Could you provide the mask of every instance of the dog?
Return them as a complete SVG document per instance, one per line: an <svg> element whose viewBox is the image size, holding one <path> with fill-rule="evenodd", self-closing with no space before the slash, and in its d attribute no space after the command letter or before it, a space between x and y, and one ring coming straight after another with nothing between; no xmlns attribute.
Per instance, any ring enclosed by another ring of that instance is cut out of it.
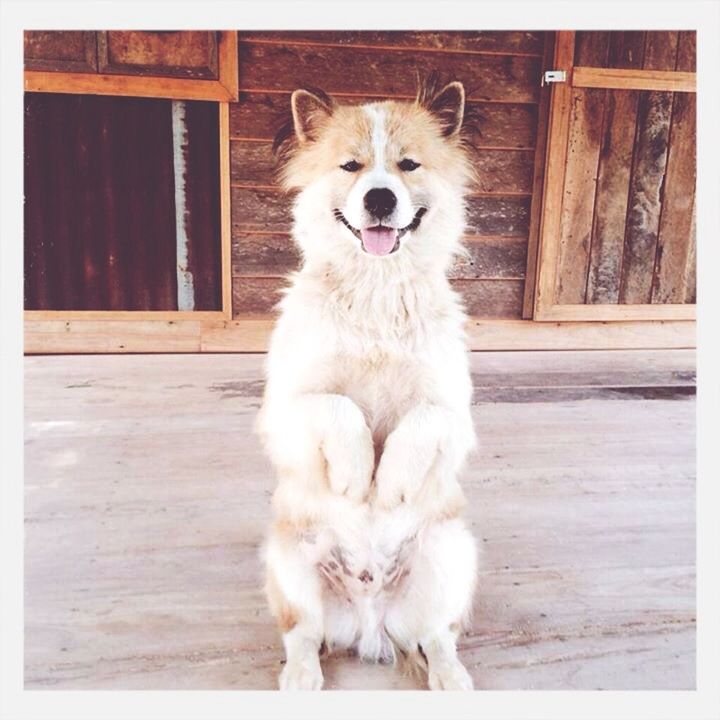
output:
<svg viewBox="0 0 720 720"><path fill-rule="evenodd" d="M277 475L272 524L263 550L268 604L281 632L287 659L278 680L281 689L321 689L323 682L320 654L337 649L355 650L363 660L393 663L400 660L426 672L430 689L473 689L471 677L457 656L456 641L470 614L478 564L477 546L461 517L465 499L457 477L476 441L470 409L472 389L464 333L465 313L446 276L455 255L462 252L466 194L474 179L464 134L465 94L461 82L441 85L435 76L421 84L415 102L385 101L356 106L339 104L319 89L297 89L291 96L292 119L281 130L276 141L283 189L295 192L293 237L303 259L282 298L266 361L266 386L257 428Z"/></svg>

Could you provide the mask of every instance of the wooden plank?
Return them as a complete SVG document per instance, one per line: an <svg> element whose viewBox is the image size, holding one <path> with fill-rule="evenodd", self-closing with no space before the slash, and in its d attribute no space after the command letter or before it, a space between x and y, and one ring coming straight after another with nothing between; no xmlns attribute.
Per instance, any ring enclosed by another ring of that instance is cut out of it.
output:
<svg viewBox="0 0 720 720"><path fill-rule="evenodd" d="M607 91L605 103L605 117L599 163L591 251L586 298L586 302L593 304L614 303L618 302L628 199L628 189L632 164L638 96L637 91Z"/></svg>
<svg viewBox="0 0 720 720"><path fill-rule="evenodd" d="M647 33L644 31L610 31L610 37L607 67L614 68L623 68L642 67ZM586 63L578 63L583 66Z"/></svg>
<svg viewBox="0 0 720 720"><path fill-rule="evenodd" d="M521 237L468 236L464 243L467 254L457 258L449 270L449 277L460 279L520 279L524 276L527 242ZM232 272L234 276L282 277L299 267L300 255L289 235L274 233L245 233L237 232L233 238L232 259Z"/></svg>
<svg viewBox="0 0 720 720"><path fill-rule="evenodd" d="M311 53L302 45L280 45L239 42L240 89L258 91L290 91L321 79L325 92L377 95L393 95L415 98L417 73L426 74L437 70L466 84L468 98L472 100L533 103L537 101L540 59L536 57L509 56L505 57L447 53L443 55L443 63L438 63L438 54L407 51L385 52L354 48L315 46Z"/></svg>
<svg viewBox="0 0 720 720"><path fill-rule="evenodd" d="M291 202L289 197L273 188L243 187L232 187L232 214L233 232L250 232L255 231L289 233L292 225ZM467 233L474 235L504 235L516 237L527 237L530 198L523 196L473 196L468 199L467 208Z"/></svg>
<svg viewBox="0 0 720 720"><path fill-rule="evenodd" d="M482 149L472 153L472 161L480 180L473 190L485 193L530 193L532 189L533 150L498 150ZM237 184L264 185L271 185L275 183L276 175L276 165L271 142L252 142L233 140L231 150L232 181Z"/></svg>
<svg viewBox="0 0 720 720"><path fill-rule="evenodd" d="M613 69L586 67L574 67L572 74L572 86L582 88L597 88L635 90L661 90L677 92L696 92L696 74L691 72L661 71L657 70Z"/></svg>
<svg viewBox="0 0 720 720"><path fill-rule="evenodd" d="M287 282L283 278L263 277L239 277L235 276L232 280L233 296L233 318L243 314L252 315L266 315L274 312L274 308L281 298L281 290L287 286Z"/></svg>
<svg viewBox="0 0 720 720"><path fill-rule="evenodd" d="M234 98L220 81L177 78L143 77L73 73L59 73L35 71L24 71L24 91L29 92L42 92L99 95L117 95L177 99L220 101L230 101Z"/></svg>
<svg viewBox="0 0 720 720"><path fill-rule="evenodd" d="M221 253L221 307L223 312L228 318L232 318L232 229L230 176L231 170L229 128L229 103L219 103L219 130L220 156L219 160L220 182L220 231Z"/></svg>
<svg viewBox="0 0 720 720"><path fill-rule="evenodd" d="M568 83L557 83L552 85L548 131L547 158L544 182L544 190L538 256L534 317L538 318L546 308L551 307L555 302L555 292L558 256L558 249L561 227L564 181L567 157L569 132L572 103L572 90ZM575 32L560 31L556 34L554 60L554 64L557 69L571 70L574 54Z"/></svg>
<svg viewBox="0 0 720 720"><path fill-rule="evenodd" d="M572 114L569 133L562 210L555 299L559 303L584 303L586 291L598 164L600 149L605 95L602 90L572 89Z"/></svg>
<svg viewBox="0 0 720 720"><path fill-rule="evenodd" d="M451 286L461 294L467 314L478 318L511 319L521 319L524 280L463 280L450 280Z"/></svg>
<svg viewBox="0 0 720 720"><path fill-rule="evenodd" d="M690 236L690 246L688 254L686 276L686 290L684 298L685 303L696 303L696 273L697 269L696 250L696 210L694 205L693 209Z"/></svg>
<svg viewBox="0 0 720 720"><path fill-rule="evenodd" d="M660 70L676 70L676 65L679 33L676 31L648 31L646 34L646 40L644 58L644 68Z"/></svg>
<svg viewBox="0 0 720 720"><path fill-rule="evenodd" d="M532 193L529 222L522 318L528 319L533 317L538 265L538 251L540 239L546 158L550 109L551 85L541 86L538 110L538 118L532 181ZM547 32L545 38L542 73L551 68L555 50L555 33Z"/></svg>
<svg viewBox="0 0 720 720"><path fill-rule="evenodd" d="M389 50L403 48L424 51L453 52L468 52L484 54L517 54L538 56L542 54L543 32L516 32L482 31L463 32L453 31L308 31L242 31L240 35L241 41L321 45L328 44L332 45L368 47Z"/></svg>
<svg viewBox="0 0 720 720"><path fill-rule="evenodd" d="M694 73L696 70L696 31L679 31L676 71L681 71Z"/></svg>
<svg viewBox="0 0 720 720"><path fill-rule="evenodd" d="M696 178L696 96L689 94L676 94L673 100L672 117L666 169L663 183L662 208L658 231L652 294L652 303L682 303L687 293L688 280L687 273L690 268L688 261L691 250Z"/></svg>
<svg viewBox="0 0 720 720"><path fill-rule="evenodd" d="M204 79L218 79L218 58L216 33L209 31L163 31L159 32L143 31L113 31L98 32L98 58L99 72L107 74L142 75Z"/></svg>
<svg viewBox="0 0 720 720"><path fill-rule="evenodd" d="M468 102L470 113L477 117L479 132L469 137L476 147L506 148L519 148L530 149L534 148L537 118L537 107L529 104L482 103ZM244 92L240 93L238 102L231 105L231 134L233 138L247 138L271 141L278 129L290 113L290 93ZM337 95L338 101L344 104L359 104L382 99L391 99L390 96L381 97Z"/></svg>
<svg viewBox="0 0 720 720"><path fill-rule="evenodd" d="M541 320L546 321L560 320L569 321L596 321L651 320L674 320L683 321L696 319L696 310L694 305L690 304L643 304L585 304L558 304L546 310L543 314Z"/></svg>
<svg viewBox="0 0 720 720"><path fill-rule="evenodd" d="M619 302L626 304L641 304L650 302L661 205L661 190L667 162L667 150L672 100L672 94L664 92L641 93L639 103L634 163L632 171L619 296Z"/></svg>
<svg viewBox="0 0 720 720"><path fill-rule="evenodd" d="M99 321L25 320L25 354L107 353L138 352L157 353L180 352L209 352L265 352L274 321L269 315L244 316L232 320L186 320L129 322L103 320ZM470 318L467 327L469 350L536 350L674 348L692 348L696 346L696 323L687 321L539 322L524 320L493 320Z"/></svg>
<svg viewBox="0 0 720 720"><path fill-rule="evenodd" d="M579 31L575 33L575 45L572 65L577 66L585 65L590 66L594 65L600 67L606 66L611 33L608 31Z"/></svg>
<svg viewBox="0 0 720 720"><path fill-rule="evenodd" d="M29 70L63 72L76 72L93 73L97 72L97 41L95 32L65 31L24 31L24 67Z"/></svg>

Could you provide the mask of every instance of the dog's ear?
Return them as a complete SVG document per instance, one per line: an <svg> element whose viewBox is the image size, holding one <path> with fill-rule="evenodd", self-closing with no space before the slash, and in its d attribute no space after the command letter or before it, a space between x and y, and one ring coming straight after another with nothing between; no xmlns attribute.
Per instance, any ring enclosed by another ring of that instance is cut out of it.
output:
<svg viewBox="0 0 720 720"><path fill-rule="evenodd" d="M423 98L423 105L440 120L443 130L443 135L449 137L457 135L462 127L465 105L465 92L462 83L458 81L449 83L429 97Z"/></svg>
<svg viewBox="0 0 720 720"><path fill-rule="evenodd" d="M334 109L334 102L328 95L321 90L314 88L310 89L298 89L293 92L291 98L291 105L294 129L297 138L300 143L306 143L316 138L317 130L332 114Z"/></svg>

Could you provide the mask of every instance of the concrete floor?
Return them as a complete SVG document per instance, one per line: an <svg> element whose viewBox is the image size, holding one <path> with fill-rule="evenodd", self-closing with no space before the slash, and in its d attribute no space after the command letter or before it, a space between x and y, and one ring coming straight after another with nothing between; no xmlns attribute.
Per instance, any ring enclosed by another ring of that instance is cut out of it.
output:
<svg viewBox="0 0 720 720"><path fill-rule="evenodd" d="M26 413L25 682L28 689L272 689L282 664L281 644L260 592L261 572L257 551L268 519L273 478L250 430L260 401L262 355L178 356L32 356L26 359ZM692 689L695 684L695 576L694 353L677 351L488 353L473 355L476 424L481 446L466 473L468 518L485 555L471 630L461 639L461 655L480 689ZM326 687L340 689L413 688L422 686L389 667L364 665L352 657L332 657L325 665Z"/></svg>

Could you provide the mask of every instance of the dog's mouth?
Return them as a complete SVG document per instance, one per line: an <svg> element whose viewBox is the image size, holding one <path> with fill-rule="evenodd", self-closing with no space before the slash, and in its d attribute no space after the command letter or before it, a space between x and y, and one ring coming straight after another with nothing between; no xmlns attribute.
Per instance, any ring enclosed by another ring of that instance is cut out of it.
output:
<svg viewBox="0 0 720 720"><path fill-rule="evenodd" d="M352 226L338 208L333 211L335 218L349 229L360 241L364 251L375 256L382 256L392 254L400 248L400 239L408 232L416 230L419 226L423 217L428 209L424 207L420 207L416 213L412 221L406 226L402 228L396 228L380 224L367 228L359 229Z"/></svg>

